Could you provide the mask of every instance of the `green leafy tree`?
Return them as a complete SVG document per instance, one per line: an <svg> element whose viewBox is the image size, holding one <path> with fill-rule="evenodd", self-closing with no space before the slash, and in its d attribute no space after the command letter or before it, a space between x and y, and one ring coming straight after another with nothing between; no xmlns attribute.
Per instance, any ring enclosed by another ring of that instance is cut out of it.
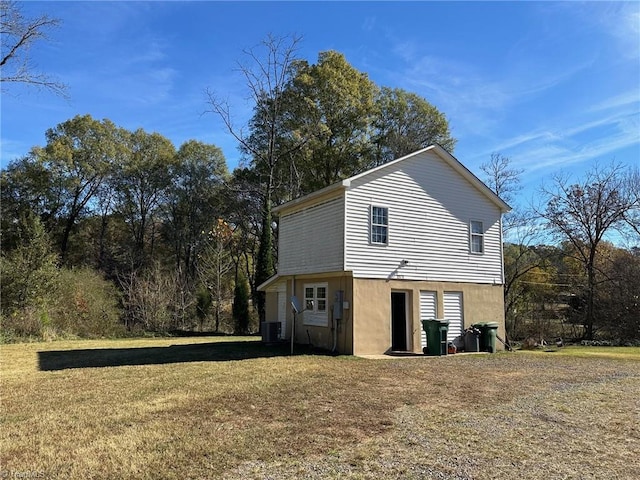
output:
<svg viewBox="0 0 640 480"><path fill-rule="evenodd" d="M46 230L51 230L55 224L55 220L62 206L61 200L51 187L52 183L52 175L44 163L39 160L37 152L34 150L24 157L10 163L5 170L0 171L0 204L2 208L2 213L0 217L2 236L2 248L5 253L19 245L23 224L17 221L34 213L41 221Z"/></svg>
<svg viewBox="0 0 640 480"><path fill-rule="evenodd" d="M378 89L365 73L360 72L348 63L344 55L335 51L327 51L319 54L317 63L311 65L304 61L296 62L294 75L290 88L290 94L295 98L295 109L291 114L290 125L300 128L306 124L310 137L296 155L302 157L298 164L302 177L302 193L308 193L360 172L368 166L373 152L371 139L373 131L372 124L375 112L375 100Z"/></svg>
<svg viewBox="0 0 640 480"><path fill-rule="evenodd" d="M452 154L456 141L451 135L446 117L425 99L414 93L408 92L403 89L383 87L376 99L377 112L374 120L375 132L373 141L376 146L375 162L372 166L382 164L434 144L438 144Z"/></svg>
<svg viewBox="0 0 640 480"><path fill-rule="evenodd" d="M70 236L78 220L91 211L92 203L100 187L112 171L113 165L118 153L116 142L116 126L108 120L96 121L89 115L75 117L46 132L47 144L45 148L38 150L40 160L49 174L51 182L49 186L51 190L50 196L57 198L60 203L60 208L57 213L61 227L60 240L61 260L65 262Z"/></svg>
<svg viewBox="0 0 640 480"><path fill-rule="evenodd" d="M115 210L125 218L133 248L133 266L147 265L153 256L155 241L159 231L157 222L161 206L172 181L172 170L176 161L175 148L168 139L157 133L148 133L139 129L125 137L126 154L118 164L113 178L116 200Z"/></svg>
<svg viewBox="0 0 640 480"><path fill-rule="evenodd" d="M197 257L202 246L202 233L208 230L212 219L219 216L222 209L220 191L228 174L224 155L218 147L190 139L181 146L176 155L176 161L171 171L171 181L168 187L164 203L165 208L164 236L173 247L177 265L190 279L196 276Z"/></svg>

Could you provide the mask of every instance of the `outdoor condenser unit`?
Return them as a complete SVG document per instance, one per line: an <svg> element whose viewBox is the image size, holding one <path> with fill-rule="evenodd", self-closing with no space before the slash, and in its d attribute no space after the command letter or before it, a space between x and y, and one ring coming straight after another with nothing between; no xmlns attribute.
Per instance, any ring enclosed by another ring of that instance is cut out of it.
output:
<svg viewBox="0 0 640 480"><path fill-rule="evenodd" d="M265 343L275 343L279 341L280 327L281 326L280 322L262 322L262 341Z"/></svg>

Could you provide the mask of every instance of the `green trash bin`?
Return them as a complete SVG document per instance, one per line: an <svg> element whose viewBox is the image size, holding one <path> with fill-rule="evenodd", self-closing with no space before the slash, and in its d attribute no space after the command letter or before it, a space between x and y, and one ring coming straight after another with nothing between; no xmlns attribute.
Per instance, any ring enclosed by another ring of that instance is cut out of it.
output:
<svg viewBox="0 0 640 480"><path fill-rule="evenodd" d="M422 350L426 355L435 356L447 355L448 349L447 335L449 322L448 321L432 319L433 320L422 320L423 329L426 333L427 341L427 348Z"/></svg>
<svg viewBox="0 0 640 480"><path fill-rule="evenodd" d="M496 353L496 343L497 331L499 324L495 322L480 322L472 325L472 327L477 328L480 332L480 352Z"/></svg>
<svg viewBox="0 0 640 480"><path fill-rule="evenodd" d="M486 324L487 348L488 353L496 353L496 344L497 332L499 324L495 322L490 322Z"/></svg>

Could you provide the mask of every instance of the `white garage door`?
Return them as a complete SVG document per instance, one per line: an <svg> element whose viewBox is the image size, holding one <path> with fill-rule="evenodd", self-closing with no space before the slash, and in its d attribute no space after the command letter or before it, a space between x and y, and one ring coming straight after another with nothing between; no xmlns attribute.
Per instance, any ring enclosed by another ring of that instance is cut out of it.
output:
<svg viewBox="0 0 640 480"><path fill-rule="evenodd" d="M420 291L420 320L427 320L436 318L436 304L437 296L436 292L432 291ZM427 346L426 333L422 327L422 323L420 324L421 334L421 345L423 349Z"/></svg>
<svg viewBox="0 0 640 480"><path fill-rule="evenodd" d="M449 321L448 333L447 338L448 342L452 341L457 337L462 334L464 322L463 321L463 296L462 292L444 292L443 298L444 306L444 319Z"/></svg>

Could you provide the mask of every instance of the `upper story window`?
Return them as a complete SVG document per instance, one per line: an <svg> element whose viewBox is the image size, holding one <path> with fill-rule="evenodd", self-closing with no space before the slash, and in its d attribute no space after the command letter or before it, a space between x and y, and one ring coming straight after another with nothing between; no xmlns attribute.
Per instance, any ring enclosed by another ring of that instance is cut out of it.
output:
<svg viewBox="0 0 640 480"><path fill-rule="evenodd" d="M470 249L471 253L481 254L484 253L484 231L483 222L479 221L475 221L471 220L470 223Z"/></svg>
<svg viewBox="0 0 640 480"><path fill-rule="evenodd" d="M388 244L388 207L371 206L371 243L376 244Z"/></svg>

